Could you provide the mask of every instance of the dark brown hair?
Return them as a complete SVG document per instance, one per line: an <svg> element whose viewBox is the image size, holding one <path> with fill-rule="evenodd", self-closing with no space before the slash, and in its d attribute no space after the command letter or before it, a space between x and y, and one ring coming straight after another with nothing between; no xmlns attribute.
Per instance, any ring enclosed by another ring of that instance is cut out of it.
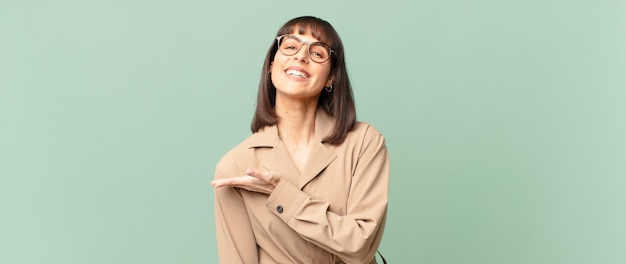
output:
<svg viewBox="0 0 626 264"><path fill-rule="evenodd" d="M356 113L352 90L349 80L345 63L343 44L338 34L328 22L319 18L308 16L304 16L290 20L278 30L276 36L292 33L297 29L299 34L310 33L313 37L330 46L334 52L331 56L331 67L330 74L333 80L333 92L322 91L318 101L318 106L335 119L333 132L323 140L331 145L338 145L342 143L350 130L354 127L356 120ZM275 110L276 89L268 73L277 51L277 44L275 39L268 51L263 65L258 93L256 109L251 126L253 134L266 126L276 125L278 119Z"/></svg>

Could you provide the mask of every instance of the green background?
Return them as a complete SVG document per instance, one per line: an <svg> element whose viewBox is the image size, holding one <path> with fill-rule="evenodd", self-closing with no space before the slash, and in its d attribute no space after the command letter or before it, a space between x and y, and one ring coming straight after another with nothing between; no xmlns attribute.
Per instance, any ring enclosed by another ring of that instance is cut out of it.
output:
<svg viewBox="0 0 626 264"><path fill-rule="evenodd" d="M626 263L626 1L557 0L503 1L490 0L392 1L378 3L358 1L158 1L136 0L114 1L29 1L1 0L0 11L0 263L217 263L211 181L217 160L248 135L263 58L278 28L289 19L301 15L316 15L331 22L344 40L349 72L353 82L359 119L374 124L386 137L392 163L388 225L380 249L391 263Z"/></svg>

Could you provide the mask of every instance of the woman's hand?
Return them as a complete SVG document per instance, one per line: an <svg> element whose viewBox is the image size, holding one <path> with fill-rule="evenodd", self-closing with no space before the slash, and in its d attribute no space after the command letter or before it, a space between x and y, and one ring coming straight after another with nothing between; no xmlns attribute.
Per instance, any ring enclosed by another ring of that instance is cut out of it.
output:
<svg viewBox="0 0 626 264"><path fill-rule="evenodd" d="M278 174L269 171L263 172L259 170L255 169L247 169L245 176L232 177L213 180L210 184L215 188L224 187L222 186L235 187L245 189L249 191L257 192L267 194L271 194L272 192L281 180L281 178Z"/></svg>

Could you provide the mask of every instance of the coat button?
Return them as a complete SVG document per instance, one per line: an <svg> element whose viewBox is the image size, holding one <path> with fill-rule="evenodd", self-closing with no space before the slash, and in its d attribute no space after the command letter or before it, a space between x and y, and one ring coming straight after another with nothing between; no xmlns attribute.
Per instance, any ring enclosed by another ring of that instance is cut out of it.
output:
<svg viewBox="0 0 626 264"><path fill-rule="evenodd" d="M284 209L283 208L283 207L279 205L279 206L276 207L277 212L281 214L282 214Z"/></svg>

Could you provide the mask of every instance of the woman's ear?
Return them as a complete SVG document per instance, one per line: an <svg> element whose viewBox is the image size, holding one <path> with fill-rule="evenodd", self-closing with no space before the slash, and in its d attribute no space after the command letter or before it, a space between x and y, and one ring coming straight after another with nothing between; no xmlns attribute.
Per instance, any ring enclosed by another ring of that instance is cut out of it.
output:
<svg viewBox="0 0 626 264"><path fill-rule="evenodd" d="M324 88L325 87L329 87L333 84L335 75L335 71L333 71L335 70L331 71L328 77L327 83L326 81Z"/></svg>
<svg viewBox="0 0 626 264"><path fill-rule="evenodd" d="M331 78L328 79L324 86L325 87L330 87L332 84L334 80L335 79L331 77Z"/></svg>

